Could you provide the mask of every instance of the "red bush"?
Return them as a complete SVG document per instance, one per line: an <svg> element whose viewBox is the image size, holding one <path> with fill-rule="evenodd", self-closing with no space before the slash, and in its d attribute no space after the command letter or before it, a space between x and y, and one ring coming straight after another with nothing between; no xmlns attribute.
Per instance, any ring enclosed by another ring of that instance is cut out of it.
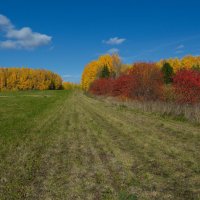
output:
<svg viewBox="0 0 200 200"><path fill-rule="evenodd" d="M115 79L99 79L94 81L90 88L90 92L96 95L108 95L124 97L136 99L141 100L154 100L161 99L163 86L163 79L161 71L157 68L155 64L151 63L138 63L134 65L134 66L128 73L128 75L122 75L118 78L114 80Z"/></svg>
<svg viewBox="0 0 200 200"><path fill-rule="evenodd" d="M191 70L180 70L182 71L178 71L176 75L174 76L173 80L173 84L175 88L175 91L177 95L177 101L181 103L186 103L193 104L199 102L200 102L200 72Z"/></svg>
<svg viewBox="0 0 200 200"><path fill-rule="evenodd" d="M111 89L113 80L112 79L100 78L102 79L98 79L93 82L89 90L92 94L97 95L106 95L110 94Z"/></svg>
<svg viewBox="0 0 200 200"><path fill-rule="evenodd" d="M111 95L114 96L119 96L131 98L133 93L134 87L135 89L135 81L132 75L123 75L121 76L115 80L113 82L111 90Z"/></svg>
<svg viewBox="0 0 200 200"><path fill-rule="evenodd" d="M130 75L132 75L135 81L135 85L132 96L137 99L142 100L154 100L161 99L163 91L163 77L162 73L158 67L153 63L135 63L133 67L129 72Z"/></svg>

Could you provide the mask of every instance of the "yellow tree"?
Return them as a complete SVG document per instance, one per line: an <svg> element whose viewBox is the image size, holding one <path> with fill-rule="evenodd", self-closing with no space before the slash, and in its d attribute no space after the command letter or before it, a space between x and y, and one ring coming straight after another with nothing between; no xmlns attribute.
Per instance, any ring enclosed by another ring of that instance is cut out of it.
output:
<svg viewBox="0 0 200 200"><path fill-rule="evenodd" d="M99 57L98 62L99 60L99 67L102 67L98 70L100 70L105 66L107 66L110 72L110 73L114 72L113 58L114 57L108 54L107 55L103 55Z"/></svg>
<svg viewBox="0 0 200 200"><path fill-rule="evenodd" d="M100 66L98 61L93 61L89 63L85 68L82 75L81 86L82 84L82 89L87 91L89 88L91 84L96 78L99 71L99 66Z"/></svg>
<svg viewBox="0 0 200 200"><path fill-rule="evenodd" d="M190 55L188 56L184 56L186 57L182 58L181 62L182 68L186 69L190 69L195 66L198 62L198 61L197 57L195 57Z"/></svg>
<svg viewBox="0 0 200 200"><path fill-rule="evenodd" d="M19 75L19 70L16 68L8 68L7 84L7 89L15 90L18 89Z"/></svg>
<svg viewBox="0 0 200 200"><path fill-rule="evenodd" d="M115 54L113 55L106 54L99 57L98 60L90 62L84 69L82 76L81 83L82 89L87 91L94 80L98 78L100 73L105 66L108 67L111 76L115 76L120 70L121 66L121 61L118 55Z"/></svg>
<svg viewBox="0 0 200 200"><path fill-rule="evenodd" d="M181 69L181 63L179 59L177 58L171 58L167 60L167 63L169 63L171 67L172 67L174 72L176 73L177 71Z"/></svg>
<svg viewBox="0 0 200 200"><path fill-rule="evenodd" d="M181 70L181 63L179 59L177 58L171 58L167 59L161 60L155 64L161 69L165 63L169 63L171 67L172 67L174 72L177 72L180 68Z"/></svg>
<svg viewBox="0 0 200 200"><path fill-rule="evenodd" d="M117 77L120 75L123 70L122 67L123 69L123 65L120 58L118 54L114 54L111 56L112 58L113 69L116 76Z"/></svg>
<svg viewBox="0 0 200 200"><path fill-rule="evenodd" d="M46 70L42 70L26 68L0 68L0 90L18 90L16 89L23 90L29 90L34 89L38 90L57 89L61 89L62 85L62 80L60 76L50 71Z"/></svg>
<svg viewBox="0 0 200 200"><path fill-rule="evenodd" d="M6 73L7 75L6 70L5 68L0 68L0 90L4 90L6 88L7 82L6 84L7 80Z"/></svg>

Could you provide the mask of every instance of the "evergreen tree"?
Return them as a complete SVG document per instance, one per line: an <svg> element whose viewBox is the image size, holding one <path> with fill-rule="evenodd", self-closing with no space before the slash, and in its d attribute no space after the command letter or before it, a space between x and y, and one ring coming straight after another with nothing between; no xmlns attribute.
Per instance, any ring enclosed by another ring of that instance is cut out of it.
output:
<svg viewBox="0 0 200 200"><path fill-rule="evenodd" d="M101 73L100 74L100 78L109 78L110 76L110 72L107 66L105 65L102 69Z"/></svg>
<svg viewBox="0 0 200 200"><path fill-rule="evenodd" d="M170 64L166 62L166 64L165 62L161 70L164 76L164 81L167 85L168 84L172 82L172 78L173 74L174 74L173 69Z"/></svg>

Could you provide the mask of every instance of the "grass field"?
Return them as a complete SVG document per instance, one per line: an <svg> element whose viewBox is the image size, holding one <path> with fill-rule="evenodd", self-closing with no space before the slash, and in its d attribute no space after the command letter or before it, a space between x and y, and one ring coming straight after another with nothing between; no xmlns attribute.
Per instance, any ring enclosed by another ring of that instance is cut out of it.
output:
<svg viewBox="0 0 200 200"><path fill-rule="evenodd" d="M142 199L151 200L174 199L181 200L200 199L200 126L188 122L178 121L171 118L164 118L158 115L141 112L121 105L116 105L85 96L81 92L51 91L38 92L16 92L0 94L0 200L25 199L40 199L44 200L77 199L112 199L131 200Z"/></svg>

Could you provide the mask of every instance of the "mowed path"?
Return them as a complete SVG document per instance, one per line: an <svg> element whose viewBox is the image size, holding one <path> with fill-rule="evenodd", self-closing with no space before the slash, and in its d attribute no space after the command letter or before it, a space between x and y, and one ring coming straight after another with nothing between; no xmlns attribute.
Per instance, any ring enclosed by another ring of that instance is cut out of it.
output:
<svg viewBox="0 0 200 200"><path fill-rule="evenodd" d="M87 199L148 199L181 199L200 199L200 127L186 122L182 122L164 118L154 115L137 112L128 108L107 103L86 96L80 92L73 92L69 97L59 102L56 106L49 110L45 118L38 118L35 123L38 125L28 131L30 136L24 137L23 142L18 142L14 147L8 145L8 150L2 156L1 162L0 199L41 199L43 200L78 199L82 200Z"/></svg>

